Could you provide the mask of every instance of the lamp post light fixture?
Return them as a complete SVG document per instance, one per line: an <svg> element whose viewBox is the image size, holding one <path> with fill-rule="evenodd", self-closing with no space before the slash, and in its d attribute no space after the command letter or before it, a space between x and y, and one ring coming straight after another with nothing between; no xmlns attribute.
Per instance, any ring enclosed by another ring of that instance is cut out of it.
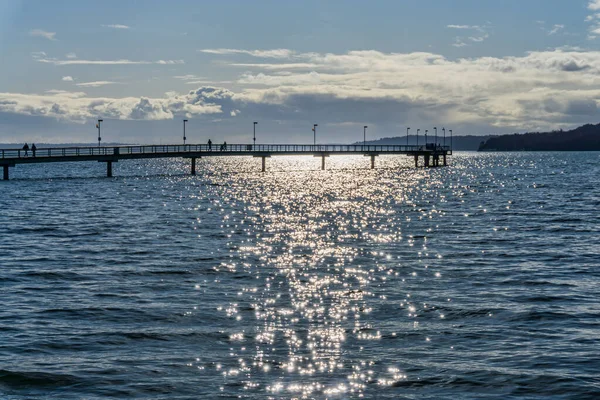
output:
<svg viewBox="0 0 600 400"><path fill-rule="evenodd" d="M186 141L186 122L188 122L188 120L187 119L183 119L183 143L185 147Z"/></svg>
<svg viewBox="0 0 600 400"><path fill-rule="evenodd" d="M445 131L446 133L445 127L442 128L443 134L443 144L445 147L445 139L446 135Z"/></svg>
<svg viewBox="0 0 600 400"><path fill-rule="evenodd" d="M254 147L253 148L255 147L256 143L256 125L259 123L255 121L254 123L253 121L253 143Z"/></svg>
<svg viewBox="0 0 600 400"><path fill-rule="evenodd" d="M101 124L103 121L103 119L99 119L97 120L97 124L96 126L98 130L98 147L102 146L101 145Z"/></svg>
<svg viewBox="0 0 600 400"><path fill-rule="evenodd" d="M363 128L363 149L366 145L366 129L369 127L365 125Z"/></svg>
<svg viewBox="0 0 600 400"><path fill-rule="evenodd" d="M409 127L407 127L407 132L406 136L407 142L407 147L409 144L409 132L411 128Z"/></svg>
<svg viewBox="0 0 600 400"><path fill-rule="evenodd" d="M312 131L313 129L314 141L314 145L316 145L316 129L318 125L319 124L313 124L313 128Z"/></svg>

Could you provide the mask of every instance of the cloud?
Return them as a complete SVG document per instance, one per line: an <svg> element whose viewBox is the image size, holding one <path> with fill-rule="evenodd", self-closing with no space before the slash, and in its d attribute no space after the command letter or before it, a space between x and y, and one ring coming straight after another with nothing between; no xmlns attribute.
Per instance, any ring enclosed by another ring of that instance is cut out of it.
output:
<svg viewBox="0 0 600 400"><path fill-rule="evenodd" d="M168 60L146 61L135 61L126 59L112 60L95 60L73 59L62 60L54 58L47 58L45 53L32 54L33 59L38 62L56 65L56 66L73 65L149 65L153 64L162 65L170 65L185 64L184 60Z"/></svg>
<svg viewBox="0 0 600 400"><path fill-rule="evenodd" d="M559 24L555 24L552 29L548 31L548 35L554 35L563 30L564 30L565 26L566 25Z"/></svg>
<svg viewBox="0 0 600 400"><path fill-rule="evenodd" d="M426 114L433 120L443 118L454 123L484 125L522 129L545 127L551 128L569 123L576 117L575 110L591 110L590 101L600 96L600 52L570 48L548 51L532 52L520 57L487 57L449 60L440 55L431 53L383 53L375 51L354 51L343 54L294 53L294 59L311 67L304 70L288 63L254 63L248 66L261 71L257 73L244 72L236 83L246 89L235 98L245 100L245 105L238 108L247 115L253 107L274 106L274 114L278 119L295 118L305 113L312 101L327 99L327 113L337 116L340 120L358 115L354 105L372 107L376 104L384 109L401 107L414 119L426 121ZM553 111L540 107L535 113L523 106L527 101L541 102L556 97L563 106ZM363 114L375 115L375 111L364 109ZM384 121L395 117L378 115ZM574 102L578 107L568 107L567 102ZM454 45L463 46L467 44L458 40ZM231 62L230 66L239 67L241 63ZM582 101L588 108L580 107Z"/></svg>
<svg viewBox="0 0 600 400"><path fill-rule="evenodd" d="M71 76L63 76L62 79L62 81L71 82L74 80Z"/></svg>
<svg viewBox="0 0 600 400"><path fill-rule="evenodd" d="M251 50L229 49L219 48L221 49L203 49L198 51L210 54L226 55L239 54L244 54L249 55L254 57L283 59L290 58L296 53L292 51L287 49L258 50Z"/></svg>
<svg viewBox="0 0 600 400"><path fill-rule="evenodd" d="M35 29L29 32L30 37L31 36L38 37L42 37L51 40L56 40L55 37L56 33L54 32L50 32L39 29Z"/></svg>
<svg viewBox="0 0 600 400"><path fill-rule="evenodd" d="M458 48L468 46L466 43L459 38L456 38L455 42L451 45Z"/></svg>
<svg viewBox="0 0 600 400"><path fill-rule="evenodd" d="M74 53L67 53L65 57L68 59L73 59L77 58L77 55Z"/></svg>
<svg viewBox="0 0 600 400"><path fill-rule="evenodd" d="M174 78L186 81L192 80L205 79L207 78L197 76L192 74L186 74L188 75L184 75L174 76Z"/></svg>
<svg viewBox="0 0 600 400"><path fill-rule="evenodd" d="M475 42L482 42L488 38L489 38L489 36L488 34L484 34L479 36L474 37L472 36L468 38L470 41Z"/></svg>
<svg viewBox="0 0 600 400"><path fill-rule="evenodd" d="M470 30L475 31L479 34L464 38L466 37L457 36L452 46L460 48L470 45L466 42L469 41L475 43L480 43L484 41L490 37L486 30L489 26L489 23L485 23L487 24L483 26L477 25L459 25L453 24L445 26L450 29L463 30Z"/></svg>
<svg viewBox="0 0 600 400"><path fill-rule="evenodd" d="M130 29L130 27L126 25L118 24L114 24L104 25L105 24L101 25L103 27L115 29L122 29L120 30L126 29Z"/></svg>
<svg viewBox="0 0 600 400"><path fill-rule="evenodd" d="M83 87L98 87L107 85L118 84L117 82L107 81L95 81L91 82L87 82L77 83L76 86Z"/></svg>
<svg viewBox="0 0 600 400"><path fill-rule="evenodd" d="M187 81L186 84L193 85L226 85L234 83L234 81L222 80L219 81L215 80L197 80L193 81Z"/></svg>
<svg viewBox="0 0 600 400"><path fill-rule="evenodd" d="M600 13L594 13L586 17L585 21L591 23L589 30L588 40L593 40L598 37L595 35L600 35ZM593 10L591 11L596 11L600 10L600 0L590 0L588 4L588 9Z"/></svg>
<svg viewBox="0 0 600 400"><path fill-rule="evenodd" d="M258 67L262 69L279 70L302 69L313 69L321 67L317 64L311 63L248 63L230 63L229 66L249 68Z"/></svg>
<svg viewBox="0 0 600 400"><path fill-rule="evenodd" d="M231 115L239 112L234 100L235 94L221 88L203 87L185 94L168 93L163 97L156 98L140 97L111 98L103 97L89 97L85 92L72 92L61 90L50 90L40 94L0 93L0 112L10 113L33 116L51 117L57 120L82 123L101 116L109 119L132 120L159 120L206 115Z"/></svg>
<svg viewBox="0 0 600 400"><path fill-rule="evenodd" d="M479 26L461 25L447 25L447 28L454 29L479 29Z"/></svg>

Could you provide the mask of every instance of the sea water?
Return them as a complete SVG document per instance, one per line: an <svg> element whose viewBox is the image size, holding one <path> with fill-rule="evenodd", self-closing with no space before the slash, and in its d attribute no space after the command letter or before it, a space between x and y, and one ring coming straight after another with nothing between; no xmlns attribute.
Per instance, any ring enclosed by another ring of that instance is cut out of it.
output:
<svg viewBox="0 0 600 400"><path fill-rule="evenodd" d="M411 158L400 156L379 157L372 171L368 157L329 157L326 171L320 171L320 160L310 157L275 157L267 160L267 173L260 173L260 158L205 158L198 160L197 176L189 176L189 160L122 161L114 165L114 178L106 178L104 163L21 165L11 170L11 181L0 182L0 399L72 399L137 398L142 399L263 398L496 399L600 399L600 153L456 153L447 168L415 169Z"/></svg>

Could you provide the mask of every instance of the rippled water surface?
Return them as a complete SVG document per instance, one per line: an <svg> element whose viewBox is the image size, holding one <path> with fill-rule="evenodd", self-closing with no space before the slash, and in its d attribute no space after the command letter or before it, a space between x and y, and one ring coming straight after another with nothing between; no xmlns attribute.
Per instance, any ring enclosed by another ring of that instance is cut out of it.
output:
<svg viewBox="0 0 600 400"><path fill-rule="evenodd" d="M104 178L104 165L95 163L17 166L11 173L13 180L0 184L0 398L94 399L98 398L183 399L206 398L289 398L472 399L495 398L600 399L600 153L458 153L447 168L415 170L406 157L379 157L377 170L368 169L367 157L329 157L326 171L320 171L320 160L310 157L268 158L267 173L260 173L260 158L199 159L197 176L187 176L189 165L184 160L124 161L114 165L115 179Z"/></svg>

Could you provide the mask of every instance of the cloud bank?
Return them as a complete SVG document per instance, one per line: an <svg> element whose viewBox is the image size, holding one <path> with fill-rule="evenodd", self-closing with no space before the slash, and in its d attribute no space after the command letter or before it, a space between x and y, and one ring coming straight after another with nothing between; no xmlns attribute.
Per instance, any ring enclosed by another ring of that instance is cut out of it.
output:
<svg viewBox="0 0 600 400"><path fill-rule="evenodd" d="M183 94L170 92L161 97L95 98L81 92L56 91L39 94L0 93L0 111L43 116L79 122L99 117L132 120L155 120L182 117L231 119L248 117L290 122L311 120L332 124L365 123L426 125L443 124L467 127L506 128L519 130L555 129L593 121L599 118L598 103L600 96L600 52L569 49L530 52L520 57L489 57L452 59L430 52L393 53L365 50L342 53L303 53L285 49L266 50L202 49L204 53L219 57L215 61L238 76L234 82L236 91L206 85ZM179 81L192 82L201 77L191 74L174 76ZM113 83L109 81L81 82L80 87ZM252 58L254 62L240 62L239 57Z"/></svg>
<svg viewBox="0 0 600 400"><path fill-rule="evenodd" d="M0 93L0 112L8 112L36 116L45 116L67 121L83 123L98 117L103 117L109 119L134 120L153 120L172 119L178 116L194 117L206 114L213 114L230 113L232 109L231 105L234 94L224 89L208 87L203 87L185 94L167 93L163 98L131 97L120 98L90 97L83 92L74 92L59 90L53 90L40 94L28 94ZM108 82L91 82L80 86L99 86Z"/></svg>

